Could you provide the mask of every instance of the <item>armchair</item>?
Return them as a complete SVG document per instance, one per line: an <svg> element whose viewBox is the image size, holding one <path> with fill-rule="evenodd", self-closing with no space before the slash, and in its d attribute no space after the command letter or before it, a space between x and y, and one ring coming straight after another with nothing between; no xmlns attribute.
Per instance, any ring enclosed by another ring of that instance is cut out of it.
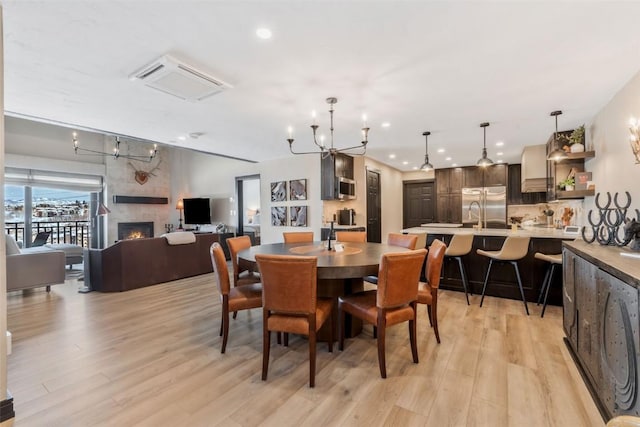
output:
<svg viewBox="0 0 640 427"><path fill-rule="evenodd" d="M43 247L37 247L20 250L12 236L5 235L6 241L6 263L7 291L13 291L45 286L48 292L51 284L65 283L65 253L62 251L53 250Z"/></svg>

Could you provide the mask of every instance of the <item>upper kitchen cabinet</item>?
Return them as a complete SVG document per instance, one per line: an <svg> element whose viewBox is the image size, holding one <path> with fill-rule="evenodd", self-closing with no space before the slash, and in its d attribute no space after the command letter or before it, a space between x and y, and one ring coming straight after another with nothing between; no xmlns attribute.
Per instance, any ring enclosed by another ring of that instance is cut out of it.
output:
<svg viewBox="0 0 640 427"><path fill-rule="evenodd" d="M436 191L437 195L436 212L437 221L444 223L461 223L461 198L463 174L463 168L448 168L444 169L435 169Z"/></svg>
<svg viewBox="0 0 640 427"><path fill-rule="evenodd" d="M484 169L483 187L500 186L507 186L507 164L495 164L481 169Z"/></svg>
<svg viewBox="0 0 640 427"><path fill-rule="evenodd" d="M463 168L463 187L466 188L487 187L494 186L507 186L507 164L495 164L487 167L472 166Z"/></svg>
<svg viewBox="0 0 640 427"><path fill-rule="evenodd" d="M468 188L483 187L483 168L476 166L467 167L463 168L463 187Z"/></svg>
<svg viewBox="0 0 640 427"><path fill-rule="evenodd" d="M340 153L338 153L333 156L328 156L321 160L321 200L340 200L338 183L340 178L344 178L350 180L354 180L354 164L353 157Z"/></svg>
<svg viewBox="0 0 640 427"><path fill-rule="evenodd" d="M444 169L435 169L436 189L437 194L460 194L462 187L462 168L448 168Z"/></svg>
<svg viewBox="0 0 640 427"><path fill-rule="evenodd" d="M595 157L595 151L584 151L572 153L568 151L566 159L557 162L553 161L547 161L547 200L550 201L566 199L581 199L587 196L593 196L595 192L594 188L588 189L575 188L575 175L585 171L585 161ZM554 150L555 146L553 133L547 142L547 154ZM557 132L560 135L570 135L572 131ZM566 186L572 182L574 183L569 187ZM573 181L569 179L574 177Z"/></svg>

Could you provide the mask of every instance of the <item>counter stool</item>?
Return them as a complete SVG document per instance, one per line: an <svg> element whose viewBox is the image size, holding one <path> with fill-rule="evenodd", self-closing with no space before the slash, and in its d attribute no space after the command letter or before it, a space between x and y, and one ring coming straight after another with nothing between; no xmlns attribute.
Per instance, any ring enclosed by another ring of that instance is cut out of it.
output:
<svg viewBox="0 0 640 427"><path fill-rule="evenodd" d="M549 290L553 277L554 272L557 265L562 265L562 254L558 254L550 255L537 252L534 254L534 258L544 261L549 262L549 266L547 269L540 292L537 303L539 305L543 297L544 292L543 308L541 313L541 317L543 317L547 304L547 299Z"/></svg>
<svg viewBox="0 0 640 427"><path fill-rule="evenodd" d="M453 258L453 259L457 260L467 302L468 306L469 303L468 293L471 293L467 278L462 261L461 257L470 253L472 248L474 234L454 234L444 254L445 259Z"/></svg>
<svg viewBox="0 0 640 427"><path fill-rule="evenodd" d="M483 286L482 295L480 305L482 307L486 289L493 261L506 263L510 263L514 268L520 291L525 308L526 314L529 315L528 307L524 293L521 279L517 262L527 255L530 237L508 236L504 242L502 248L498 251L485 251L480 249L476 250L478 254L489 258L489 264Z"/></svg>

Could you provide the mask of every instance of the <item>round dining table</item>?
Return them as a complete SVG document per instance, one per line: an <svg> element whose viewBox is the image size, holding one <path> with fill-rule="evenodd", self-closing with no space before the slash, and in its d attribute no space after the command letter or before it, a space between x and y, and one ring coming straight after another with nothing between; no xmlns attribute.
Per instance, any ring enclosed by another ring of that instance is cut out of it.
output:
<svg viewBox="0 0 640 427"><path fill-rule="evenodd" d="M410 250L402 247L378 243L339 242L343 250L328 250L326 241L317 241L304 243L276 243L253 246L238 253L239 262L250 265L258 271L255 254L264 254L300 256L317 256L318 297L330 297L334 299L333 319L334 329L334 339L337 339L338 318L337 313L337 298L364 290L363 277L377 275L381 256L386 253L405 252ZM362 326L361 321L348 316L345 320L345 335L350 338L360 333ZM328 340L329 330L319 331L318 340ZM334 241L331 246L336 246Z"/></svg>

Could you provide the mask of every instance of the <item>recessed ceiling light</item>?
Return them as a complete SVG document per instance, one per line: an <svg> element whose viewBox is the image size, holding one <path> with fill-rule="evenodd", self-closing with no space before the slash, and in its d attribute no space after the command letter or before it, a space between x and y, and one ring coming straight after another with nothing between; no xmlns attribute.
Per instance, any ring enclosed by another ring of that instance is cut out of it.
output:
<svg viewBox="0 0 640 427"><path fill-rule="evenodd" d="M459 166L456 164L458 163L453 163L452 166L453 167Z"/></svg>
<svg viewBox="0 0 640 427"><path fill-rule="evenodd" d="M445 149L444 148L440 148L436 151L439 153L444 153L445 151Z"/></svg>
<svg viewBox="0 0 640 427"><path fill-rule="evenodd" d="M496 155L498 156L502 156L503 154L503 152L497 152Z"/></svg>
<svg viewBox="0 0 640 427"><path fill-rule="evenodd" d="M256 35L261 39L266 40L271 38L272 37L272 33L270 29L266 28L258 28L256 31Z"/></svg>
<svg viewBox="0 0 640 427"><path fill-rule="evenodd" d="M411 169L416 170L418 170L418 168L419 167L415 166Z"/></svg>
<svg viewBox="0 0 640 427"><path fill-rule="evenodd" d="M186 137L184 136L178 136L177 139L181 141L185 141L186 139Z"/></svg>
<svg viewBox="0 0 640 427"><path fill-rule="evenodd" d="M501 159L497 160L497 163L503 163L503 161L504 160Z"/></svg>
<svg viewBox="0 0 640 427"><path fill-rule="evenodd" d="M394 154L390 154L389 157L391 159L395 159L396 157L396 155Z"/></svg>
<svg viewBox="0 0 640 427"><path fill-rule="evenodd" d="M500 147L504 145L504 143L505 142L499 141L494 144L498 147Z"/></svg>
<svg viewBox="0 0 640 427"><path fill-rule="evenodd" d="M450 161L453 159L450 157L446 157L445 159L446 161Z"/></svg>
<svg viewBox="0 0 640 427"><path fill-rule="evenodd" d="M390 127L390 123L388 122L383 122L381 125L381 127L386 128Z"/></svg>
<svg viewBox="0 0 640 427"><path fill-rule="evenodd" d="M406 161L403 161L402 164L404 165L406 165L410 162Z"/></svg>

